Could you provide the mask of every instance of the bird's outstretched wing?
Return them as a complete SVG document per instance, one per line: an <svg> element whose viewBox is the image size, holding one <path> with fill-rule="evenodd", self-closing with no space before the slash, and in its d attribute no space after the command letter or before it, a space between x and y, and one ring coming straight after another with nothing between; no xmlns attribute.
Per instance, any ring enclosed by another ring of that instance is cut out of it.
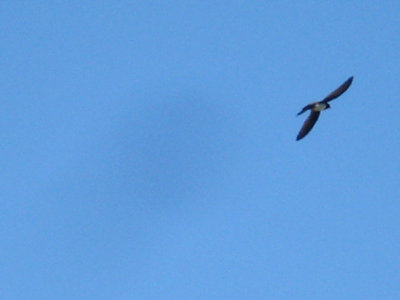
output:
<svg viewBox="0 0 400 300"><path fill-rule="evenodd" d="M299 133L298 134L296 139L297 141L301 139L307 135L311 130L315 124L319 117L320 113L321 112L315 111L311 111L310 115L309 116L304 123Z"/></svg>
<svg viewBox="0 0 400 300"><path fill-rule="evenodd" d="M321 101L322 102L326 103L338 97L346 91L350 86L353 80L353 76L349 78L344 82L344 83L335 90L332 92Z"/></svg>

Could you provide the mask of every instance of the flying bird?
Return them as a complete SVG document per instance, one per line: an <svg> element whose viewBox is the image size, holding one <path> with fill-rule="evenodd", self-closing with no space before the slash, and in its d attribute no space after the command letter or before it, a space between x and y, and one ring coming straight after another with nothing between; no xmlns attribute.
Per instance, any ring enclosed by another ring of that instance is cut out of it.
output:
<svg viewBox="0 0 400 300"><path fill-rule="evenodd" d="M328 102L335 99L344 93L350 86L353 80L353 76L349 77L342 85L332 92L321 101L311 103L304 107L297 115L297 116L303 113L308 110L311 111L309 116L304 123L301 129L296 138L297 141L305 137L311 130L315 124L319 117L321 111L331 108Z"/></svg>

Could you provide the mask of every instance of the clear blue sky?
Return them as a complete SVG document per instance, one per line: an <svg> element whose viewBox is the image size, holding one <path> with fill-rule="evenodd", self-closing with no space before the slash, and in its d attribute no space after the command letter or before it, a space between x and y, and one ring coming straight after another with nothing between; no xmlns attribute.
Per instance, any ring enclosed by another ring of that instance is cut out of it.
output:
<svg viewBox="0 0 400 300"><path fill-rule="evenodd" d="M0 2L0 156L0 246L0 299L400 299L400 145L400 1L10 1ZM311 133L298 143L295 138L306 116L295 117L296 113L309 102L320 100L351 75L355 78L351 88L323 114Z"/></svg>

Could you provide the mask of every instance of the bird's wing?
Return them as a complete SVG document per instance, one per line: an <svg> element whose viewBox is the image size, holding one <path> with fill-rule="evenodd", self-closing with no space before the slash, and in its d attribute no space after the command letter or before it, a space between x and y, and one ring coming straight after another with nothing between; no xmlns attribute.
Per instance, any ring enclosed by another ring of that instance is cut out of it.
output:
<svg viewBox="0 0 400 300"><path fill-rule="evenodd" d="M335 90L332 92L321 101L322 102L326 103L338 97L346 91L350 86L353 80L353 76L348 79L340 86Z"/></svg>
<svg viewBox="0 0 400 300"><path fill-rule="evenodd" d="M310 115L309 116L304 123L300 131L297 136L296 140L299 140L306 136L311 130L315 124L319 117L320 113L321 112L315 111L311 111Z"/></svg>

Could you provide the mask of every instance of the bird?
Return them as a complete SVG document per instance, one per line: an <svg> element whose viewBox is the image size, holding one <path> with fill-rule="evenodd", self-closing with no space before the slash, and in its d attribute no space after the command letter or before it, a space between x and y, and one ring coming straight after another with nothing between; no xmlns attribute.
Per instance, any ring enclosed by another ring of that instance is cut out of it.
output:
<svg viewBox="0 0 400 300"><path fill-rule="evenodd" d="M329 101L333 100L337 98L345 92L351 85L353 80L353 76L351 76L341 85L322 100L320 101L311 103L305 106L297 115L298 116L304 113L305 111L310 110L310 114L303 124L303 125L298 134L295 141L298 141L306 136L311 130L317 121L321 112L322 111L331 108L329 102Z"/></svg>

